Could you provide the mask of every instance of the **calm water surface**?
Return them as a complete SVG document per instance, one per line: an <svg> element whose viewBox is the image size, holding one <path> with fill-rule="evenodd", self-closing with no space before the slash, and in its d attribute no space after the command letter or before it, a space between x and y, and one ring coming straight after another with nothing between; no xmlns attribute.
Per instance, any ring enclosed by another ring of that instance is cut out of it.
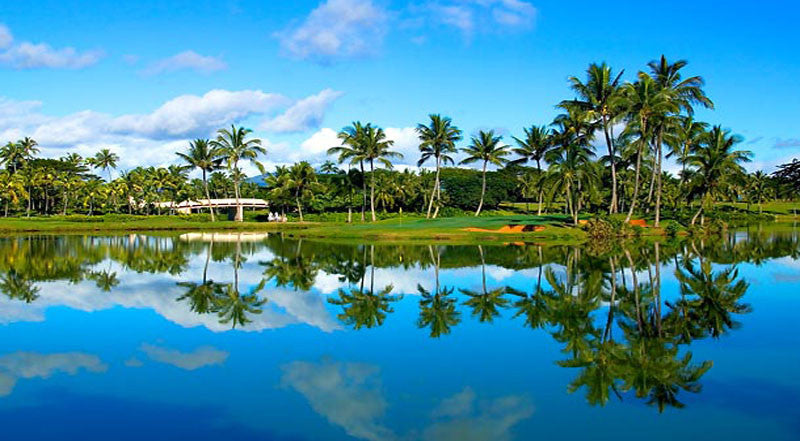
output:
<svg viewBox="0 0 800 441"><path fill-rule="evenodd" d="M800 232L765 233L754 228L717 239L563 247L516 244L493 246L330 244L254 234L189 234L169 236L23 236L0 238L0 407L1 439L162 440L532 440L536 439L671 440L800 440L800 334L794 329L800 308Z"/></svg>

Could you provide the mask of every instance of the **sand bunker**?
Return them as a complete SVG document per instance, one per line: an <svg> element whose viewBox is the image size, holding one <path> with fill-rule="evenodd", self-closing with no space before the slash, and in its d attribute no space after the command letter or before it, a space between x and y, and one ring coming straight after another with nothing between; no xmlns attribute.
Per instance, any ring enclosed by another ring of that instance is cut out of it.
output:
<svg viewBox="0 0 800 441"><path fill-rule="evenodd" d="M513 225L506 225L496 230L480 228L470 227L462 229L465 231L474 232L487 232L491 233L512 234L516 234L530 232L538 232L542 231L547 228L543 226L525 225Z"/></svg>

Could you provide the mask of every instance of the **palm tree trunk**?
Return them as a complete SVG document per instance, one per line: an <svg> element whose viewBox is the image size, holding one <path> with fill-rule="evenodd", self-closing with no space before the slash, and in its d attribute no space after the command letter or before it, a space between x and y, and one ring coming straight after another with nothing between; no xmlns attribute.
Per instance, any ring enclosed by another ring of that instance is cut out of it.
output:
<svg viewBox="0 0 800 441"><path fill-rule="evenodd" d="M236 212L234 218L236 222L243 222L243 214L240 199L240 195L239 182L238 177L234 181L234 187L236 202Z"/></svg>
<svg viewBox="0 0 800 441"><path fill-rule="evenodd" d="M303 222L303 216L302 207L299 195L296 195L296 203L298 210L300 221L301 222Z"/></svg>
<svg viewBox="0 0 800 441"><path fill-rule="evenodd" d="M374 160L371 159L370 162L370 202L371 216L372 222L376 222L375 210L374 193L375 187L374 164Z"/></svg>
<svg viewBox="0 0 800 441"><path fill-rule="evenodd" d="M612 180L612 196L609 208L609 214L615 214L618 210L617 181L615 149L609 133L607 116L603 114L603 123L605 139L606 139L607 147L610 159Z"/></svg>
<svg viewBox="0 0 800 441"><path fill-rule="evenodd" d="M648 194L646 201L647 205L646 210L649 213L651 207L650 206L652 203L654 192L656 179L657 159L657 155L654 147L651 169L651 176L649 189Z"/></svg>
<svg viewBox="0 0 800 441"><path fill-rule="evenodd" d="M696 222L698 217L700 216L703 210L703 203L702 199L701 199L699 208L695 215L693 216L690 223L691 225L695 225Z"/></svg>
<svg viewBox="0 0 800 441"><path fill-rule="evenodd" d="M485 194L486 186L486 171L487 161L484 161L482 172L482 188L479 205L476 211L475 216L479 216L480 213L483 206Z"/></svg>
<svg viewBox="0 0 800 441"><path fill-rule="evenodd" d="M441 167L440 164L440 159L437 158L437 162L436 185L436 200L437 200L435 209L433 215L434 219L438 217L438 213L441 207L441 184L440 175L439 171Z"/></svg>
<svg viewBox="0 0 800 441"><path fill-rule="evenodd" d="M657 141L657 171L656 169L657 177L656 202L655 211L655 220L654 225L657 229L660 225L660 220L662 197L662 175L661 171L663 158L662 147L663 127L659 129L659 133Z"/></svg>
<svg viewBox="0 0 800 441"><path fill-rule="evenodd" d="M206 197L207 197L207 201L209 205L211 220L213 223L215 220L215 214L213 206L211 202L210 194L207 180L206 171L207 170L203 169L202 172L203 183Z"/></svg>
<svg viewBox="0 0 800 441"><path fill-rule="evenodd" d="M637 154L637 161L636 168L634 185L634 189L629 209L628 214L625 220L626 223L630 222L633 213L635 208L638 195L640 181L641 165L641 159L643 152L642 144L645 142L641 141L639 147Z"/></svg>
<svg viewBox="0 0 800 441"><path fill-rule="evenodd" d="M540 216L542 215L543 193L543 179L541 166L539 158L537 160L537 166L539 185L538 184L539 189L538 200L538 208L537 215Z"/></svg>
<svg viewBox="0 0 800 441"><path fill-rule="evenodd" d="M361 221L364 222L365 220L366 201L367 197L366 184L366 176L364 170L363 161L360 161L360 167L362 178L362 193L363 195L361 213Z"/></svg>
<svg viewBox="0 0 800 441"><path fill-rule="evenodd" d="M436 160L436 171L435 178L430 200L429 200L426 218L430 218L433 205L433 202L435 198L436 192L438 186L439 174L439 158L437 155Z"/></svg>

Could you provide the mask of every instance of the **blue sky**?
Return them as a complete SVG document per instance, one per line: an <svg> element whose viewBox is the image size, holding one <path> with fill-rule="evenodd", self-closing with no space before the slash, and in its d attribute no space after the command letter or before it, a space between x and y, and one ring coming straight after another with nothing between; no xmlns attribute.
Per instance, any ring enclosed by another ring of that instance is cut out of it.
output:
<svg viewBox="0 0 800 441"><path fill-rule="evenodd" d="M58 156L72 150L86 155L106 146L122 154L122 166L169 164L192 137L210 137L216 128L235 122L253 128L270 150L264 162L271 164L307 159L318 164L335 138L335 131L354 120L370 121L385 128L412 165L417 158L413 127L434 112L447 114L468 134L491 127L506 135L520 134L523 126L548 123L556 114L555 103L571 96L565 80L571 75L581 75L590 62L606 61L629 79L663 53L670 59L688 59L687 73L703 75L717 110L697 112L700 118L732 129L746 138L745 147L756 153L751 169L769 169L800 154L800 130L795 122L800 111L800 62L795 55L800 38L794 30L800 7L792 2L671 2L667 5L620 1L601 8L594 2L499 0L419 0L414 2L341 0L277 2L241 1L143 1L127 4L102 1L33 1L21 2L0 1L0 117L0 142L34 135L47 155Z"/></svg>

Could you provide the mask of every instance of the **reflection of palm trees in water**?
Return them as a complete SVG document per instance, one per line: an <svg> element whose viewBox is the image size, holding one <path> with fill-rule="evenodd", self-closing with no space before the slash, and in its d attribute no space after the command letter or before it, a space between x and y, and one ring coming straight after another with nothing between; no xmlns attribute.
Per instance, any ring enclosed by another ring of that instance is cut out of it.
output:
<svg viewBox="0 0 800 441"><path fill-rule="evenodd" d="M420 328L430 327L430 337L436 338L450 333L452 327L461 322L460 313L456 308L457 300L449 296L454 292L454 288L440 287L439 272L441 261L441 254L438 246L434 255L434 246L429 245L428 248L435 276L435 283L434 292L431 293L419 284L417 286L418 291L422 297L419 303L420 315L416 324Z"/></svg>
<svg viewBox="0 0 800 441"><path fill-rule="evenodd" d="M313 287L318 271L315 264L313 255L309 257L302 254L301 251L303 240L299 239L296 244L294 256L287 259L282 251L280 257L276 257L269 261L259 263L266 267L263 273L267 280L275 280L276 285L280 287L287 286L292 286L295 290L308 291Z"/></svg>
<svg viewBox="0 0 800 441"><path fill-rule="evenodd" d="M492 322L499 314L499 310L508 306L509 300L503 296L507 293L507 287L502 287L489 291L487 289L486 280L485 261L483 248L480 244L478 247L481 263L482 287L482 292L466 289L458 289L462 293L470 298L463 303L472 309L472 316L479 318L480 322Z"/></svg>
<svg viewBox="0 0 800 441"><path fill-rule="evenodd" d="M710 262L701 257L697 267L691 259L686 259L682 267L677 267L675 273L680 285L682 297L675 305L669 305L672 310L667 319L682 326L680 335L686 338L701 338L708 335L717 338L729 330L737 328L741 325L732 318L732 314L742 314L751 312L752 308L748 304L740 303L748 288L748 283L739 279L738 269L734 266L716 272L712 271L712 267ZM685 322L694 324L691 328L685 329Z"/></svg>
<svg viewBox="0 0 800 441"><path fill-rule="evenodd" d="M215 282L207 278L208 267L211 256L213 252L214 244L212 240L207 247L202 279L202 283L188 282L179 282L178 285L187 289L186 293L177 299L177 301L188 301L192 311L202 314L216 313L221 324L226 324L230 323L232 328L245 325L252 321L249 316L253 314L261 314L263 305L268 301L259 297L258 293L265 287L266 281L262 279L258 284L249 290L247 294L241 294L239 287L239 271L244 260L241 249L241 242L237 241L233 258L234 282L225 284Z"/></svg>
<svg viewBox="0 0 800 441"><path fill-rule="evenodd" d="M38 294L40 290L32 281L25 278L14 270L11 270L0 278L0 290L7 295L10 299L23 301L27 303L30 303L36 300L39 296Z"/></svg>
<svg viewBox="0 0 800 441"><path fill-rule="evenodd" d="M179 297L177 301L188 301L190 305L190 310L199 314L205 314L217 311L217 298L218 284L211 280L207 280L208 268L213 251L214 245L213 236L206 249L206 256L204 264L201 283L191 282L180 282L176 285L186 288L186 293Z"/></svg>
<svg viewBox="0 0 800 441"><path fill-rule="evenodd" d="M542 246L537 246L538 262L536 284L531 294L528 294L524 291L509 287L507 288L507 292L521 298L512 304L517 310L513 317L514 318L521 316L525 316L525 325L533 329L543 328L547 322L547 304L545 300L545 293L542 287L542 277L544 269L542 250Z"/></svg>
<svg viewBox="0 0 800 441"><path fill-rule="evenodd" d="M342 322L355 329L376 327L383 324L387 314L393 312L392 303L400 300L401 296L395 296L389 295L393 289L392 284L386 285L381 291L374 293L374 274L375 270L374 259L374 245L370 245L370 283L369 290L364 289L364 278L362 277L360 288L338 289L338 298L329 298L328 302L334 305L342 306L343 310L337 316ZM366 260L366 248L364 248L364 260Z"/></svg>

